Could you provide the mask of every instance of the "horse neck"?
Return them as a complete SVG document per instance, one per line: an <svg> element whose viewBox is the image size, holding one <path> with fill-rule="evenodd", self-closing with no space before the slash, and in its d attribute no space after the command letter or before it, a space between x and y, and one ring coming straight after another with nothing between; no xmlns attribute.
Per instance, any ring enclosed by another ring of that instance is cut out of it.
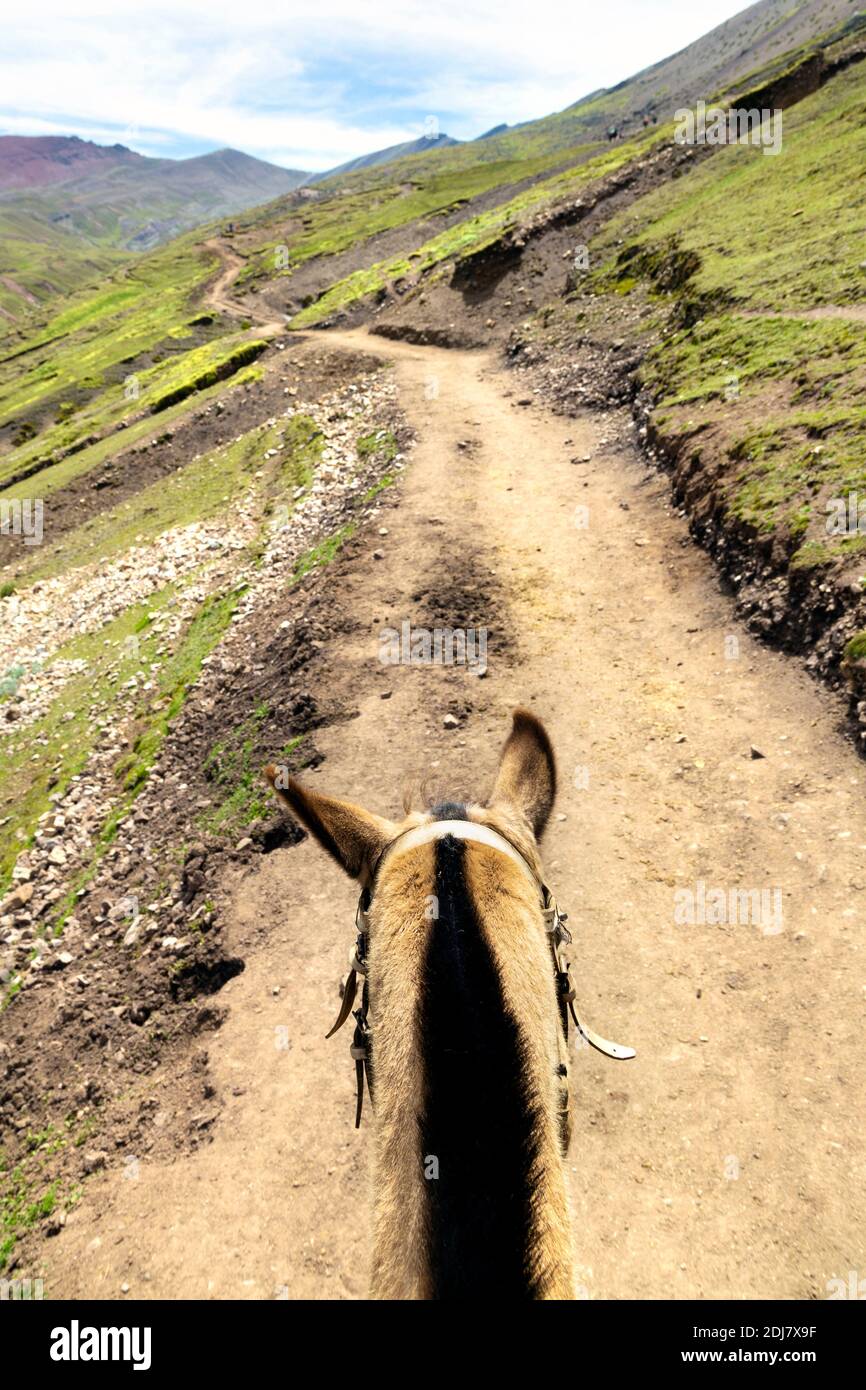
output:
<svg viewBox="0 0 866 1390"><path fill-rule="evenodd" d="M373 1073L377 1091L377 1283L380 1296L450 1298L500 1296L524 1298L571 1297L569 1221L559 1140L558 1025L550 955L533 888L522 872L485 847L446 838L429 847L424 866L383 903L379 932L381 967L372 970L372 998L381 1004L373 1029ZM385 957L400 954L405 977L397 986ZM435 915L418 915L419 902L407 902L412 893L436 904Z"/></svg>

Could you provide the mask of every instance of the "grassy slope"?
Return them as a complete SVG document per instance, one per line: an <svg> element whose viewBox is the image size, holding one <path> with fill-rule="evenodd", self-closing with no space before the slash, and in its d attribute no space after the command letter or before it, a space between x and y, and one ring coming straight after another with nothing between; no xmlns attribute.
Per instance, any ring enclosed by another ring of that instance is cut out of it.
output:
<svg viewBox="0 0 866 1390"><path fill-rule="evenodd" d="M127 361L181 328L190 296L215 270L218 262L189 235L109 277L97 290L80 294L57 305L55 312L32 330L24 342L8 349L8 355L0 361L0 422L37 404L45 397L98 378L105 371Z"/></svg>
<svg viewBox="0 0 866 1390"><path fill-rule="evenodd" d="M408 254L377 262L337 282L318 300L293 317L292 327L301 327L321 322L336 310L345 308L375 293L388 283L409 275L424 273L485 246L511 227L578 191L587 184L625 165L642 150L670 136L670 132L657 131L609 147L590 158L588 149L580 151L574 164L486 211L467 217L417 246Z"/></svg>
<svg viewBox="0 0 866 1390"><path fill-rule="evenodd" d="M23 322L34 308L60 296L68 295L85 285L95 283L116 267L129 259L128 253L105 247L85 245L52 224L43 222L25 209L11 207L0 200L0 340Z"/></svg>
<svg viewBox="0 0 866 1390"><path fill-rule="evenodd" d="M0 497L43 496L103 463L117 452L173 423L227 386L212 383L226 363L258 351L261 345L239 331L236 319L201 324L200 294L220 264L198 234L189 234L111 274L95 291L80 291L58 303L0 363L0 481L35 468L27 480L0 493ZM144 669L159 689L152 705L138 711L135 726L143 729L119 774L125 799L133 797L200 663L224 630L238 597L230 586L206 599L173 652L164 651L157 626L159 615L176 597L170 588L123 612L99 632L76 639L49 659L86 661L84 671L70 679L35 726L0 737L0 776L4 786L0 836L0 887L46 808L50 789L61 790L84 765L104 725L117 715L119 691L129 677ZM30 551L16 583L20 589L37 580L122 555L134 544L146 545L167 529L216 517L242 493L252 494L263 524L275 497L291 508L294 490L309 481L318 455L314 434L300 419L286 426L283 444L264 426L202 457L60 538ZM3 672L2 699L14 699L19 672ZM29 423L34 435L13 447L12 440ZM194 387L197 395L152 411ZM256 369L245 368L232 379L232 386ZM104 437L86 447L75 447L103 432ZM126 395L130 376L135 378L136 394ZM265 463L264 453L274 446L278 453ZM103 834L109 844L116 818Z"/></svg>
<svg viewBox="0 0 866 1390"><path fill-rule="evenodd" d="M138 732L128 755L117 763L116 773L127 804L146 777L169 724L181 708L187 688L229 622L239 596L234 580L226 581L198 606L179 643L167 649L158 619L178 593L173 584L127 609L98 631L77 637L52 654L50 661L84 661L84 668L68 680L42 717L26 728L0 737L0 892L5 887L16 857L29 841L39 816L48 808L49 790L61 791L85 765L106 724L114 717L117 693L130 678L144 672L157 691L132 712L129 722ZM299 414L280 427L261 425L231 444L219 448L75 530L56 544L37 548L25 583L97 562L105 563L136 545L144 546L167 530L212 518L227 510L243 492L250 495L263 528L276 502L290 511L296 503L295 491L310 484L321 453L321 436L311 419ZM20 671L3 672L0 702L13 698ZM242 553L234 559L235 568L246 557ZM108 824L106 844L113 832Z"/></svg>
<svg viewBox="0 0 866 1390"><path fill-rule="evenodd" d="M196 326L195 302L219 263L193 236L187 236L115 273L94 293L82 292L63 302L0 362L0 438L6 446L0 452L0 484L48 470L72 449L80 449L103 432L152 411L162 398L199 382L207 386L209 372L219 372L242 342L236 323ZM111 451L111 444L94 450L94 463ZM132 430L115 441L118 449L132 439ZM73 470L82 471L78 454Z"/></svg>
<svg viewBox="0 0 866 1390"><path fill-rule="evenodd" d="M376 181L368 172L342 177L336 185L326 182L318 186L324 196L322 202L312 202L300 210L288 203L275 204L268 210L263 239L252 247L249 262L238 281L242 287L258 280L275 276L275 248L287 244L290 264L281 273L290 275L293 269L314 257L333 255L375 235L420 220L450 214L471 199L540 174L563 158L559 152L534 155L525 152L485 162L470 159L460 146L453 153L450 147L432 154L410 156L378 170Z"/></svg>
<svg viewBox="0 0 866 1390"><path fill-rule="evenodd" d="M658 288L672 254L695 253L698 269L674 295L680 320L697 317L697 323L666 333L644 368L644 379L657 397L655 423L664 435L686 437L697 453L706 435L728 455L723 484L730 511L762 534L789 533L796 550L795 563L810 563L860 548L863 542L827 537L825 528L827 499L858 489L866 498L866 323L855 318L810 316L815 309L866 303L866 63L845 72L785 114L783 151L776 159L739 146L723 150L685 180L674 182L645 197L609 224L593 249L605 262L596 279L596 288L648 293L658 309L671 298Z"/></svg>

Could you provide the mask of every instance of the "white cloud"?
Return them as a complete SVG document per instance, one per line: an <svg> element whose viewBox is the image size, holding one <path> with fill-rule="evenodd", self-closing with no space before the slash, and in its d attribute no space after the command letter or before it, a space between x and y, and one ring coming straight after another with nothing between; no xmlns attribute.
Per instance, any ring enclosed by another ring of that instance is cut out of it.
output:
<svg viewBox="0 0 866 1390"><path fill-rule="evenodd" d="M708 23L719 23L741 7L727 0L711 18L690 0L620 0L605 10L596 3L527 0L394 0L386 5L348 0L237 5L237 0L182 0L119 10L114 0L42 0L37 11L21 16L6 30L0 65L0 127L8 131L54 130L102 139L122 138L121 132L139 133L123 142L148 152L167 145L173 151L228 144L293 166L319 169L419 134L424 113L436 114L447 131L465 139L500 121L515 123L561 109L589 91L616 82L697 38Z"/></svg>

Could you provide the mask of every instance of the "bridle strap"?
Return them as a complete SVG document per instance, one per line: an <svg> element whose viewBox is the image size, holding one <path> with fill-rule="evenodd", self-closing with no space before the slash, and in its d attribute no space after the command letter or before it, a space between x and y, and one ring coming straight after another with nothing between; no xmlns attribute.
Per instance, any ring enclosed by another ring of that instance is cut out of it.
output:
<svg viewBox="0 0 866 1390"><path fill-rule="evenodd" d="M543 888L533 867L520 850L506 837L491 827L481 823L462 819L458 820L441 820L424 823L403 832L387 845L374 864L372 874L373 883L384 859L447 837L483 844L506 855L524 871L534 886Z"/></svg>

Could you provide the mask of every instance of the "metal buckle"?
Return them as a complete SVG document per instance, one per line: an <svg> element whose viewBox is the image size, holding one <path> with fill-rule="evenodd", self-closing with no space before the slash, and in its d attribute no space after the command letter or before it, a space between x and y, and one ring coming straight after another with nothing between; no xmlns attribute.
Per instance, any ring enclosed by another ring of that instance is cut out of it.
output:
<svg viewBox="0 0 866 1390"><path fill-rule="evenodd" d="M542 885L543 905L542 910L546 930L551 936L555 946L571 944L572 940L571 934L564 924L568 918L568 914L560 912L555 899L546 885Z"/></svg>

